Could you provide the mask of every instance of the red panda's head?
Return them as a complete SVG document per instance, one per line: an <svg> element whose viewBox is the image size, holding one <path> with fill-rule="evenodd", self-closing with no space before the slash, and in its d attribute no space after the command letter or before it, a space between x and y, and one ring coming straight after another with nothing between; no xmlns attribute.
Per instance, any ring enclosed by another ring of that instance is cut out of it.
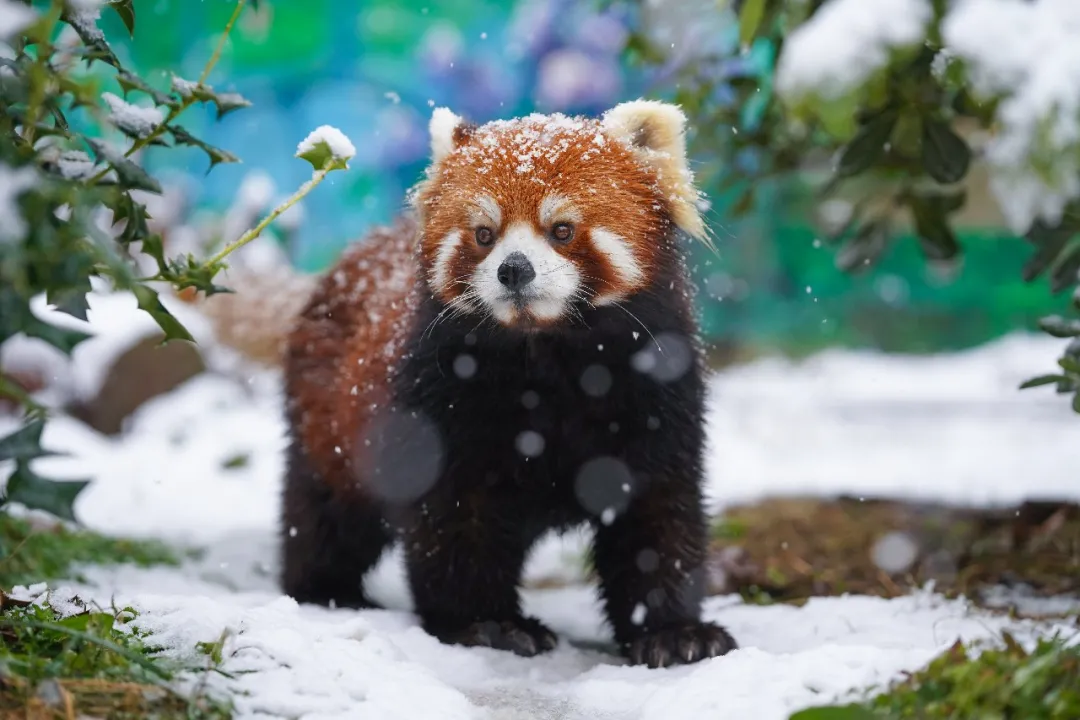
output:
<svg viewBox="0 0 1080 720"><path fill-rule="evenodd" d="M420 261L433 295L459 312L489 315L505 327L548 327L575 315L575 308L615 304L651 286L662 253L672 252L667 240L674 225L699 238L705 231L696 205L697 197L685 159L684 115L675 105L641 100L618 105L598 119L535 115L476 126L439 107L431 119L432 164L412 200L421 224Z"/></svg>

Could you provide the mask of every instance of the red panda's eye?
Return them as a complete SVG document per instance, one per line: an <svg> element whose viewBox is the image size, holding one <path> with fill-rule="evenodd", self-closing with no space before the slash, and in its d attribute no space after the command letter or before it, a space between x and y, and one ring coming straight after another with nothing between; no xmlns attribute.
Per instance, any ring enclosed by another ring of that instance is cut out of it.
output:
<svg viewBox="0 0 1080 720"><path fill-rule="evenodd" d="M478 227L475 232L476 242L481 246L490 246L494 240L494 233L489 227Z"/></svg>
<svg viewBox="0 0 1080 720"><path fill-rule="evenodd" d="M557 242L564 243L568 242L573 238L574 232L574 228L572 224L568 223L558 223L552 227L552 236Z"/></svg>

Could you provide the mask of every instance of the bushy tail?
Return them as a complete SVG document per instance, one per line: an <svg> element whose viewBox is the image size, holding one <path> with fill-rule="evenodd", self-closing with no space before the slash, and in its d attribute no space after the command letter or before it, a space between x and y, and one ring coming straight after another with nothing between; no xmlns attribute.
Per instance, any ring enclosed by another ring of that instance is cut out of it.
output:
<svg viewBox="0 0 1080 720"><path fill-rule="evenodd" d="M277 266L258 270L232 269L223 283L234 292L216 294L209 297L185 293L180 297L196 306L210 323L218 342L235 350L248 359L270 367L278 367L282 364L287 336L314 288L316 276L300 273L288 266Z"/></svg>

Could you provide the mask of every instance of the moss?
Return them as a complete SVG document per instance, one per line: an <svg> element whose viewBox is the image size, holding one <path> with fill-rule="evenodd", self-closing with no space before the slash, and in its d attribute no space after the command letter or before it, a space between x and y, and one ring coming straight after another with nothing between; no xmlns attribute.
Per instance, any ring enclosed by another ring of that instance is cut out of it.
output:
<svg viewBox="0 0 1080 720"><path fill-rule="evenodd" d="M953 596L962 594L978 602L984 590L997 586L1020 586L1033 595L1051 596L1080 594L1080 507L1067 503L1026 503L1020 507L989 510L867 499L779 498L729 509L712 523L711 565L717 569L712 588L713 593L738 593L751 602L760 603L767 600L798 603L814 596L854 593L895 597L932 581L937 591ZM889 534L912 555L900 568L882 567L873 550Z"/></svg>
<svg viewBox="0 0 1080 720"><path fill-rule="evenodd" d="M114 538L79 529L74 530L58 524L46 526L0 512L0 589L58 578L83 581L76 568L86 563L109 564L132 563L142 567L162 564L177 565L180 558L176 552L160 542Z"/></svg>
<svg viewBox="0 0 1080 720"><path fill-rule="evenodd" d="M1080 645L1069 646L1056 639L1043 639L1029 652L1006 634L1002 646L973 652L958 644L937 658L926 668L909 676L866 702L843 706L813 708L792 715L790 720L873 720L880 718L943 720L978 718L1022 718L1026 720L1069 720L1080 717Z"/></svg>

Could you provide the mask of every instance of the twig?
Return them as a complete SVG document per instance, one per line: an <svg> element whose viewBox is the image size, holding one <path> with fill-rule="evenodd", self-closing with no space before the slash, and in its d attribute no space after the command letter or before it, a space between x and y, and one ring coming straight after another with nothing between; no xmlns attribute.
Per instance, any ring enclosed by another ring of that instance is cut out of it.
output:
<svg viewBox="0 0 1080 720"><path fill-rule="evenodd" d="M330 158L324 167L314 172L311 179L305 183L287 200L272 211L259 223L253 228L244 233L240 238L226 246L208 261L207 265L212 266L218 264L233 252L258 237L269 224L306 195L319 184L332 169L336 159Z"/></svg>

